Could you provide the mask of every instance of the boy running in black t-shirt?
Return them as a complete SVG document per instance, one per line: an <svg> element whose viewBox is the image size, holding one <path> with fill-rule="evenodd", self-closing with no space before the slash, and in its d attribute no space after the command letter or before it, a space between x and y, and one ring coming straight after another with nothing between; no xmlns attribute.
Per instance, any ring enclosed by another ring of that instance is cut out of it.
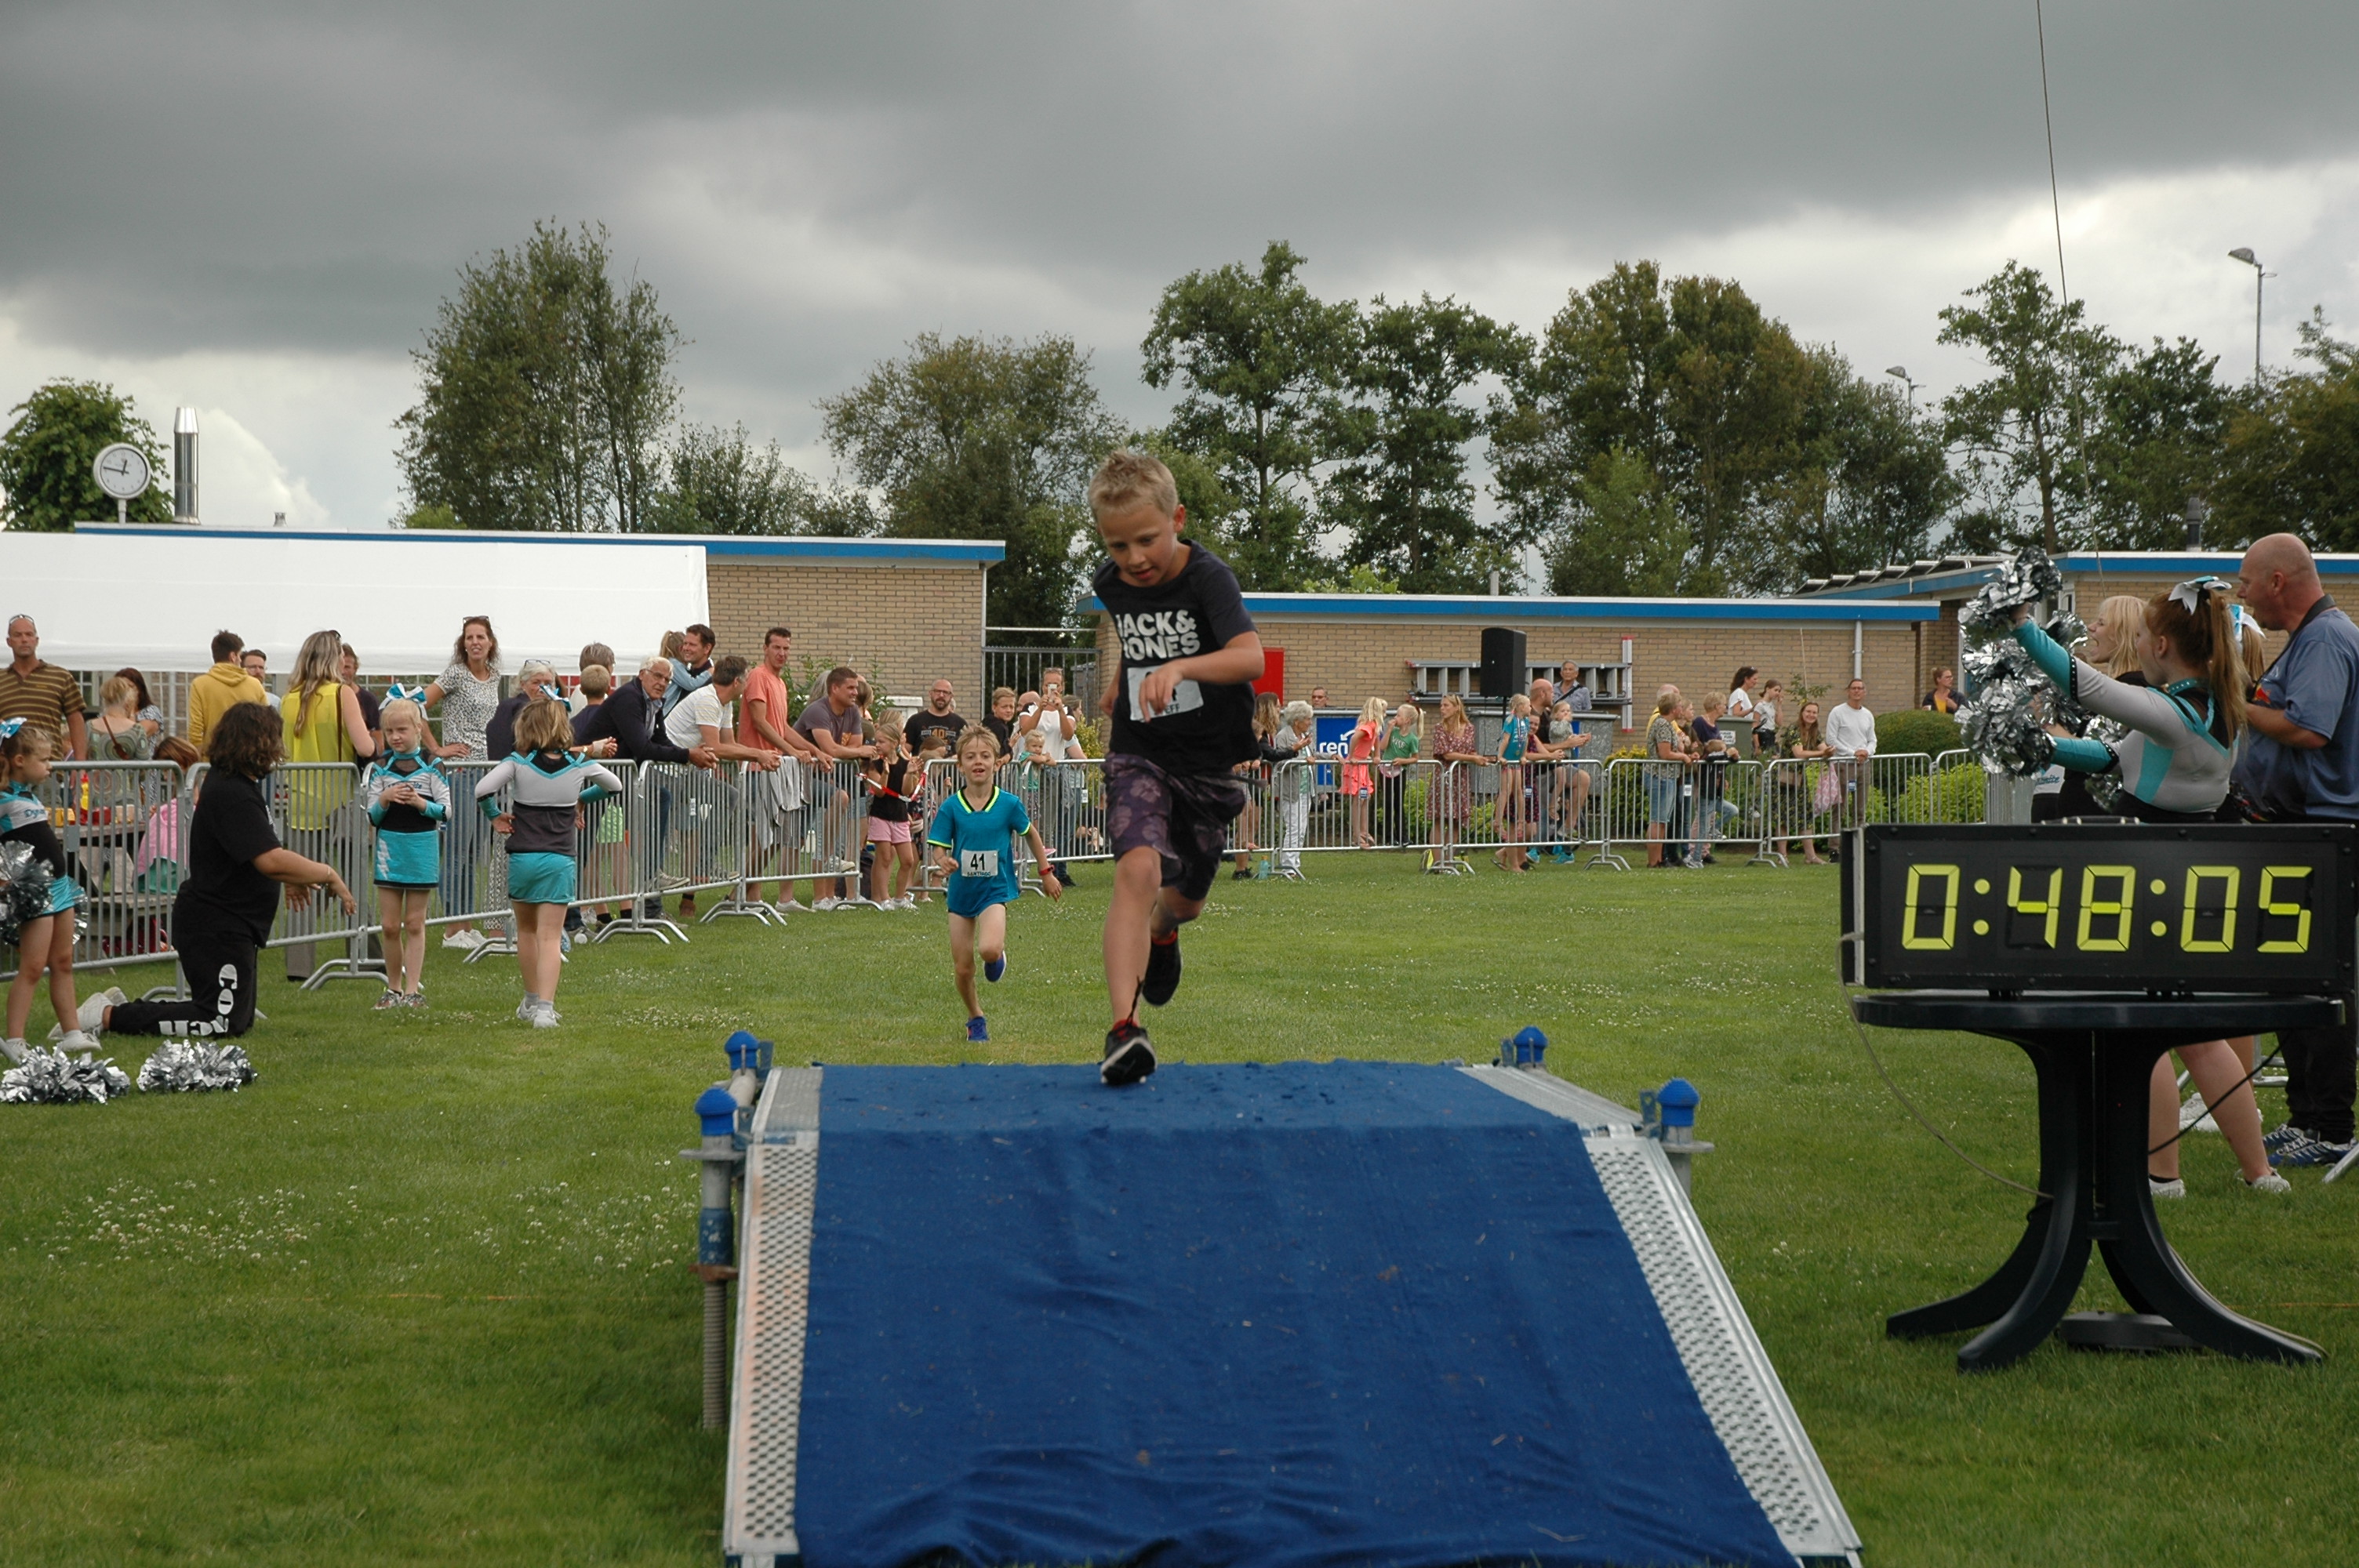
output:
<svg viewBox="0 0 2359 1568"><path fill-rule="evenodd" d="M1093 590L1113 621L1120 658L1101 703L1113 717L1104 770L1116 881L1103 934L1103 954L1113 1021L1100 1070L1103 1083L1133 1084L1155 1071L1153 1045L1135 1016L1138 1000L1159 1006L1169 1000L1180 980L1179 927L1200 914L1226 850L1226 825L1243 809L1244 791L1232 768L1258 754L1252 732L1252 683L1264 673L1264 653L1232 570L1215 556L1180 538L1186 520L1170 471L1153 456L1120 449L1108 457L1090 483L1089 501L1110 560L1095 575Z"/></svg>

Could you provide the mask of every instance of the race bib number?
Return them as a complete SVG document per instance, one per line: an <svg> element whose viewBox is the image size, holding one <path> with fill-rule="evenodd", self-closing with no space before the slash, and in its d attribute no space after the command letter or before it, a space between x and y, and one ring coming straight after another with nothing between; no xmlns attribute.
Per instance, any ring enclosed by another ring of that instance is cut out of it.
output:
<svg viewBox="0 0 2359 1568"><path fill-rule="evenodd" d="M961 875L973 878L988 878L996 876L999 871L999 852L994 849L962 850L959 857L959 871Z"/></svg>
<svg viewBox="0 0 2359 1568"><path fill-rule="evenodd" d="M1201 687L1192 679L1183 679L1179 682L1167 707L1159 714L1150 715L1145 709L1140 695L1145 679L1152 671L1147 669L1126 667L1128 699L1134 722L1147 722L1156 718L1168 717L1201 708L1203 701Z"/></svg>

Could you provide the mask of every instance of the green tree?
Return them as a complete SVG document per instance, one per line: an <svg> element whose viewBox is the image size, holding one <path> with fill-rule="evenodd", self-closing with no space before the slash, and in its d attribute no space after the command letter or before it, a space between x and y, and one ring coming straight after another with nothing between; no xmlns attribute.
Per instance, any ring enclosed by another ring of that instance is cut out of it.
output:
<svg viewBox="0 0 2359 1568"><path fill-rule="evenodd" d="M1234 263L1211 272L1194 271L1165 287L1142 348L1145 381L1158 390L1177 384L1184 393L1166 428L1169 440L1206 460L1241 503L1241 515L1232 534L1231 563L1247 589L1288 590L1324 568L1317 553L1310 500L1311 473L1324 459L1322 438L1341 377L1353 307L1322 303L1295 276L1305 260L1281 241L1265 250L1258 272Z"/></svg>
<svg viewBox="0 0 2359 1568"><path fill-rule="evenodd" d="M1895 561L1914 560L1931 553L1933 535L1955 500L1958 485L1949 470L1940 427L1916 417L1899 391L1862 381L1841 353L1824 347L1807 350L1808 379L1792 464L1767 490L1774 541L1754 586L1788 591L1807 579Z"/></svg>
<svg viewBox="0 0 2359 1568"><path fill-rule="evenodd" d="M2359 549L2359 345L2332 337L2321 314L2300 325L2298 355L2313 368L2272 378L2258 398L2233 413L2213 495L2213 535L2223 540L2246 540L2277 531L2298 532L2316 548L2343 551Z"/></svg>
<svg viewBox="0 0 2359 1568"><path fill-rule="evenodd" d="M60 379L46 383L9 411L16 416L0 437L0 526L25 531L70 531L75 521L112 521L117 513L114 503L98 487L92 467L98 452L116 441L134 445L147 456L154 480L149 490L129 502L127 515L132 522L170 522L171 503L158 484L167 469L153 428L135 412L132 399L103 384Z"/></svg>
<svg viewBox="0 0 2359 1568"><path fill-rule="evenodd" d="M884 531L894 535L1000 539L1007 557L991 574L986 612L994 625L1066 625L1080 589L1089 523L1085 488L1096 463L1123 436L1125 427L1103 409L1090 376L1088 357L1067 337L1049 335L1029 342L964 337L948 341L929 332L912 340L908 356L879 364L857 388L821 402L825 439L857 483L880 494Z"/></svg>
<svg viewBox="0 0 2359 1568"><path fill-rule="evenodd" d="M2215 379L2217 360L2185 337L2169 345L2158 337L2144 352L2127 355L2099 388L2097 424L2088 444L2092 489L2091 523L2083 542L2100 548L2173 548L2182 545L2189 500L2208 497L2217 479L2235 395Z"/></svg>
<svg viewBox="0 0 2359 1568"><path fill-rule="evenodd" d="M524 245L461 268L457 297L445 300L424 349L414 352L421 380L419 401L396 422L404 436L398 459L413 507L445 507L469 528L560 531L642 531L663 477L664 440L680 395L671 370L681 339L644 279L614 280L606 231L585 224L577 231L538 222Z"/></svg>
<svg viewBox="0 0 2359 1568"><path fill-rule="evenodd" d="M876 533L882 525L864 494L857 491L826 490L786 461L776 442L756 448L741 424L731 428L690 427L679 430L666 454L665 484L645 514L647 527L654 532L750 535L829 535L855 536Z"/></svg>
<svg viewBox="0 0 2359 1568"><path fill-rule="evenodd" d="M1974 348L1995 373L1943 399L1946 438L1962 459L1972 509L1960 522L1961 541L1975 548L2009 548L2036 544L2053 555L2086 536L2093 494L2087 439L2098 420L2100 397L2122 355L2122 346L2102 329L2087 323L2082 300L2059 302L2038 271L2009 260L2000 271L1963 294L1969 304L1943 308L1938 342Z"/></svg>
<svg viewBox="0 0 2359 1568"><path fill-rule="evenodd" d="M1571 295L1497 407L1493 439L1495 487L1517 537L1549 538L1583 518L1592 484L1603 481L1613 465L1600 465L1617 447L1645 465L1690 539L1676 586L1683 592L1712 593L1775 575L1762 519L1765 492L1792 463L1809 377L1802 352L1783 324L1765 315L1734 282L1693 276L1665 280L1655 263L1618 264L1609 276Z"/></svg>
<svg viewBox="0 0 2359 1568"><path fill-rule="evenodd" d="M1467 448L1485 428L1488 416L1466 395L1483 378L1508 375L1520 367L1530 348L1520 333L1449 298L1436 302L1429 294L1415 304L1375 298L1352 332L1345 381L1352 397L1332 415L1330 448L1341 461L1321 485L1322 521L1348 532L1343 557L1350 565L1369 567L1409 592L1464 592L1480 588L1492 569L1516 572L1515 540L1475 522L1473 485L1466 479Z"/></svg>
<svg viewBox="0 0 2359 1568"><path fill-rule="evenodd" d="M1212 463L1176 442L1166 430L1134 432L1123 444L1154 454L1172 471L1180 502L1187 514L1186 535L1192 540L1205 545L1226 560L1237 552L1236 535L1243 517L1242 503Z"/></svg>
<svg viewBox="0 0 2359 1568"><path fill-rule="evenodd" d="M1562 595L1658 596L1677 593L1691 538L1658 476L1643 456L1618 442L1594 459L1572 502L1569 522L1548 540L1545 550L1550 592Z"/></svg>

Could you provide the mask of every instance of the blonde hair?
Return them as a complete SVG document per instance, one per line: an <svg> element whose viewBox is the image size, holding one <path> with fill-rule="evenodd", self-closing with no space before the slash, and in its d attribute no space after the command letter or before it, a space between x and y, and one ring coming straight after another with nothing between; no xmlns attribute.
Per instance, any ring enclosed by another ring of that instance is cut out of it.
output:
<svg viewBox="0 0 2359 1568"><path fill-rule="evenodd" d="M292 733L299 737L306 732L317 693L323 687L340 685L342 644L340 635L334 631L321 631L309 635L299 648L291 682L297 703L292 723Z"/></svg>
<svg viewBox="0 0 2359 1568"><path fill-rule="evenodd" d="M60 754L60 741L57 732L37 723L26 722L0 743L0 772L12 773L14 764L22 757L37 757L42 760L55 760Z"/></svg>
<svg viewBox="0 0 2359 1568"><path fill-rule="evenodd" d="M564 704L554 699L543 697L528 702L517 716L515 726L515 742L520 752L534 752L568 747L573 739L569 714Z"/></svg>
<svg viewBox="0 0 2359 1568"><path fill-rule="evenodd" d="M2256 683L2266 675L2270 663L2266 636L2257 626L2245 622L2240 628L2240 647L2246 677L2250 682Z"/></svg>
<svg viewBox="0 0 2359 1568"><path fill-rule="evenodd" d="M1396 734L1405 732L1416 737L1422 745L1424 723L1424 712L1421 707L1413 702L1405 702L1399 706L1408 709L1412 716L1407 727L1396 724L1395 730Z"/></svg>
<svg viewBox="0 0 2359 1568"><path fill-rule="evenodd" d="M1655 710L1658 717L1668 718L1673 714L1683 700L1675 687L1668 687L1658 696Z"/></svg>
<svg viewBox="0 0 2359 1568"><path fill-rule="evenodd" d="M1527 694L1516 693L1508 699L1507 712L1511 715L1528 715L1532 710L1532 703Z"/></svg>
<svg viewBox="0 0 2359 1568"><path fill-rule="evenodd" d="M1281 702L1275 693L1266 691L1256 695L1252 724L1253 731L1257 738L1265 741L1274 738L1281 722Z"/></svg>
<svg viewBox="0 0 2359 1568"><path fill-rule="evenodd" d="M2107 675L2117 678L2138 668L2135 642L2136 629L2147 622L2147 601L2129 594L2116 594L2106 597L2098 607L2097 615L2114 637L2114 650L2104 660L2089 660Z"/></svg>
<svg viewBox="0 0 2359 1568"><path fill-rule="evenodd" d="M406 716L423 736L426 726L424 709L418 701L407 697L391 698L383 704L379 711L379 729L389 728L396 719Z"/></svg>
<svg viewBox="0 0 2359 1568"><path fill-rule="evenodd" d="M614 682L611 669L603 665L592 664L583 667L579 677L579 688L587 699L603 699L612 690Z"/></svg>
<svg viewBox="0 0 2359 1568"><path fill-rule="evenodd" d="M1125 448L1110 452L1098 469L1088 485L1087 499L1094 515L1103 516L1147 503L1166 515L1175 513L1180 506L1175 480L1167 465L1151 454Z"/></svg>
<svg viewBox="0 0 2359 1568"><path fill-rule="evenodd" d="M970 746L980 745L987 747L995 758L998 756L1000 742L995 732L980 725L970 725L960 732L953 747L953 755L962 761L964 753Z"/></svg>
<svg viewBox="0 0 2359 1568"><path fill-rule="evenodd" d="M136 705L140 694L140 687L127 677L118 675L108 679L101 688L100 697L102 709L111 709L127 699Z"/></svg>
<svg viewBox="0 0 2359 1568"><path fill-rule="evenodd" d="M1457 693L1447 693L1442 696L1439 707L1439 718L1447 724L1454 709L1458 724L1463 725L1470 722L1462 699Z"/></svg>
<svg viewBox="0 0 2359 1568"><path fill-rule="evenodd" d="M1389 705L1380 697L1371 697L1363 707L1359 720L1380 731L1390 712Z"/></svg>

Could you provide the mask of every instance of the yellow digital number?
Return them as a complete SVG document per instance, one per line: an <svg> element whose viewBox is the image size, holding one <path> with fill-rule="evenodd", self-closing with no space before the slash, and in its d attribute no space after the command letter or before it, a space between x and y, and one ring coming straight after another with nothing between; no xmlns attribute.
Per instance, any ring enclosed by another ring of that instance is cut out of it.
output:
<svg viewBox="0 0 2359 1568"><path fill-rule="evenodd" d="M2017 915L2038 919L2044 916L2041 944L2052 949L2056 944L2061 899L2062 871L2060 868L2049 869L2044 897L2027 900L2023 895L2023 871L2021 868L2010 868L2008 895L2009 907ZM2031 942L2017 940L2015 921L2009 921L2008 941L2010 946L2032 946ZM2035 877L2040 868L2034 868Z"/></svg>
<svg viewBox="0 0 2359 1568"><path fill-rule="evenodd" d="M2080 914L2075 942L2082 951L2121 952L2128 950L2133 928L2136 871L2132 866L2090 866L2083 869L2080 896ZM2113 936L2103 938L2093 936L2093 924L2099 918L2114 918L2117 926ZM2096 895L2100 880L2114 880L2118 884L2116 898L2100 900Z"/></svg>
<svg viewBox="0 0 2359 1568"><path fill-rule="evenodd" d="M2258 897L2261 916L2297 919L2296 933L2290 940L2263 940L2256 950L2261 953L2307 953L2310 935L2311 913L2307 902L2311 867L2277 866L2262 869ZM2302 903L2276 902L2277 882L2280 879L2301 881Z"/></svg>
<svg viewBox="0 0 2359 1568"><path fill-rule="evenodd" d="M1905 893L1906 911L1902 936L1903 949L1947 951L1953 947L1957 911L1960 898L1961 872L1957 864L1910 866ZM1939 878L1945 882L1945 894L1942 902L1940 936L1919 935L1920 892L1925 879Z"/></svg>
<svg viewBox="0 0 2359 1568"><path fill-rule="evenodd" d="M2192 953L2225 953L2234 951L2237 903L2241 881L2241 867L2193 866L2187 871L2180 935L2181 950ZM2199 887L2205 881L2223 881L2219 934L2215 940L2202 940L2196 938Z"/></svg>

